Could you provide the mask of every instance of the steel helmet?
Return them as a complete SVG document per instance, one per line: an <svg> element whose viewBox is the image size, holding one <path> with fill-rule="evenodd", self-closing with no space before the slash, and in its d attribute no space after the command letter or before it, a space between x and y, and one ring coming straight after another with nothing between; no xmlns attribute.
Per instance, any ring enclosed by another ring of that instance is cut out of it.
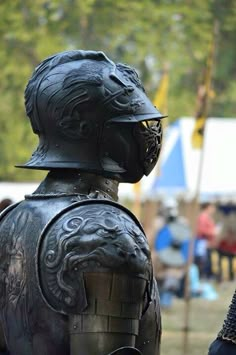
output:
<svg viewBox="0 0 236 355"><path fill-rule="evenodd" d="M122 182L136 182L144 175L148 175L156 163L160 152L162 134L160 120L163 116L152 104L146 95L143 87L135 70L127 65L114 63L102 52L76 50L59 53L44 60L35 70L26 88L25 95L26 112L31 122L33 132L39 136L39 145L29 161L21 167L33 169L75 169L91 172L116 179ZM144 122L156 122L150 125Z"/></svg>

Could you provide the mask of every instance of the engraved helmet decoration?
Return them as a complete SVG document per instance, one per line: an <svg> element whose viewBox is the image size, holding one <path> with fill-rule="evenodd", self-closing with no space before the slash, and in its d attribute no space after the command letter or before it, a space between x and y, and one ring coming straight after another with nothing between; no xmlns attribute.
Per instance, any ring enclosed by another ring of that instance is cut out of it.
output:
<svg viewBox="0 0 236 355"><path fill-rule="evenodd" d="M115 64L102 52L76 50L59 53L44 60L35 70L26 88L25 95L26 112L31 122L33 132L39 136L39 145L29 161L20 167L45 170L68 168L92 172L124 182L135 182L141 179L143 175L148 175L156 163L160 152L162 133L160 120L163 116L152 104L147 96L135 70L125 64Z"/></svg>

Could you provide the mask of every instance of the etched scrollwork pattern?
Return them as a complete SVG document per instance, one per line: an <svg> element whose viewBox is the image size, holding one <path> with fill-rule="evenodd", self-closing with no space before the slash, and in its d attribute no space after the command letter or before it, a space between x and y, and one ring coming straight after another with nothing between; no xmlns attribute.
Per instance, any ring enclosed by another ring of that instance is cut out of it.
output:
<svg viewBox="0 0 236 355"><path fill-rule="evenodd" d="M114 207L104 205L99 211L96 206L89 205L77 208L59 219L49 230L46 236L44 236L40 250L40 264L44 266L40 268L40 279L47 298L53 298L56 302L63 303L69 307L78 307L78 300L84 299L82 294L83 286L83 272L90 270L102 270L106 269L133 274L144 278L148 280L151 276L151 270L150 253L145 235L129 216L122 211ZM81 302L81 307L85 307L85 303Z"/></svg>
<svg viewBox="0 0 236 355"><path fill-rule="evenodd" d="M17 317L18 322L14 324L14 335L20 337L22 333L30 333L30 328L28 322L26 299L26 259L24 247L24 238L25 238L32 219L30 212L26 211L21 211L13 217L9 223L5 223L1 231L1 248L2 250L0 258L1 262L1 300L0 304L1 308L1 315L7 339L9 337L13 327L7 319L9 319Z"/></svg>

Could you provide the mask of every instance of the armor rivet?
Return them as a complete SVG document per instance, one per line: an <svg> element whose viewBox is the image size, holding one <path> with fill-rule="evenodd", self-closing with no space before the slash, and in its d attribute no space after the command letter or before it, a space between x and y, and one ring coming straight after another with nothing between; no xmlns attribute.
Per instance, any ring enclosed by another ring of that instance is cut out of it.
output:
<svg viewBox="0 0 236 355"><path fill-rule="evenodd" d="M77 324L76 323L73 327L75 330L77 328Z"/></svg>

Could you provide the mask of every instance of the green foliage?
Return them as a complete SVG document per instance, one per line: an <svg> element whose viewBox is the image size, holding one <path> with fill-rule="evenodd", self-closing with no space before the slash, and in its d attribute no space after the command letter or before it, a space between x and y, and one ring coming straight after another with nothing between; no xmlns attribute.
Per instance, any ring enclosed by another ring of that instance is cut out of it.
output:
<svg viewBox="0 0 236 355"><path fill-rule="evenodd" d="M25 180L40 179L40 173L14 169L13 164L26 162L37 143L37 137L32 135L29 123L25 116L23 96L24 88L35 66L47 56L62 50L79 48L86 49L103 50L115 61L126 62L138 69L149 95L153 97L158 87L163 67L168 64L170 71L169 113L170 121L182 116L194 115L197 88L202 78L205 67L213 32L213 27L217 24L216 45L213 79L215 95L209 114L216 116L232 116L235 111L235 101L236 87L235 83L236 67L235 59L236 15L236 2L232 0L223 1L219 0L121 0L117 1L109 0L2 0L0 4L0 37L0 55L1 73L0 92L1 96L0 107L0 148L1 152L0 165L0 180Z"/></svg>

